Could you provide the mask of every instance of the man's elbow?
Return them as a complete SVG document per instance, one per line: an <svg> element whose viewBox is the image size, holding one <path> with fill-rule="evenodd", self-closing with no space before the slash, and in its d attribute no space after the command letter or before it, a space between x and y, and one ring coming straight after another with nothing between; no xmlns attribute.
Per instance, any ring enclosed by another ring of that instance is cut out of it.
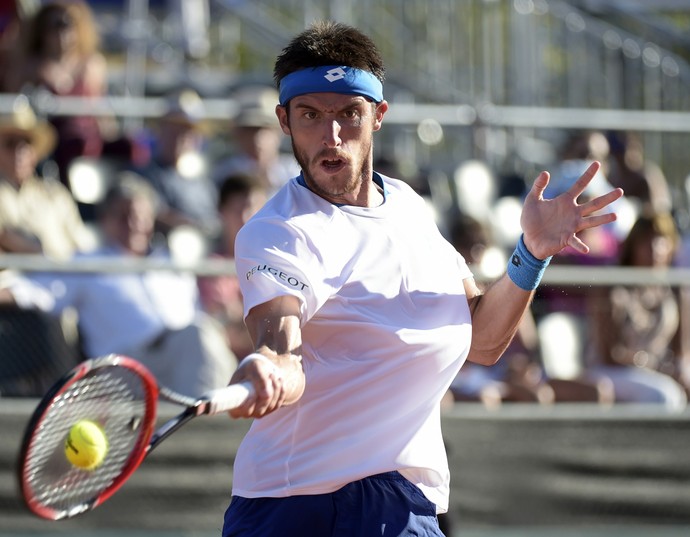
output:
<svg viewBox="0 0 690 537"><path fill-rule="evenodd" d="M467 357L467 361L485 366L491 366L497 363L507 348L507 345L502 345L489 348L480 348L472 346Z"/></svg>

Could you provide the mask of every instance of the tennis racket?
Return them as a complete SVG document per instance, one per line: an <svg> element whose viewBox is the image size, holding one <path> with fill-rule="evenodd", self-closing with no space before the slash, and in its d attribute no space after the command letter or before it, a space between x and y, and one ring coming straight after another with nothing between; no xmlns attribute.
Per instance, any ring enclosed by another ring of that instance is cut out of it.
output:
<svg viewBox="0 0 690 537"><path fill-rule="evenodd" d="M152 374L138 361L119 355L110 355L83 362L58 381L41 400L27 426L19 455L18 478L22 497L30 510L40 517L51 520L65 519L93 509L103 503L119 489L153 450L164 440L195 416L216 414L236 408L255 392L250 384L235 384L213 391L198 399L178 394L158 384ZM93 470L87 470L71 465L65 454L65 440L72 426L80 420L90 420L100 424L108 440L108 449L102 463ZM184 410L154 431L159 398L184 406Z"/></svg>

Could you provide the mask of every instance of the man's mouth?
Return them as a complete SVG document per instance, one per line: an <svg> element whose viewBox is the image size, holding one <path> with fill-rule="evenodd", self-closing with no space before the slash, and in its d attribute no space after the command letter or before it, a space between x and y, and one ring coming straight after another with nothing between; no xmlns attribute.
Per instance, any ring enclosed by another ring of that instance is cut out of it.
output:
<svg viewBox="0 0 690 537"><path fill-rule="evenodd" d="M341 159L337 158L335 159L324 159L320 161L320 166L324 169L328 171L337 171L341 169L345 166L345 161Z"/></svg>
<svg viewBox="0 0 690 537"><path fill-rule="evenodd" d="M342 165L343 161L341 159L337 158L335 159L325 159L321 161L321 165L327 168L336 168Z"/></svg>

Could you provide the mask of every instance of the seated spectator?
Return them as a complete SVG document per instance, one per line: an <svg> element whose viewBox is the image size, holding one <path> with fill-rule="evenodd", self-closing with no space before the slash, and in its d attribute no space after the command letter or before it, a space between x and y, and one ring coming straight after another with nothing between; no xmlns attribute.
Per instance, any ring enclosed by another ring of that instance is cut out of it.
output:
<svg viewBox="0 0 690 537"><path fill-rule="evenodd" d="M55 142L55 131L47 122L37 120L26 98L21 97L15 102L13 113L0 115L0 253L23 254L41 254L56 260L68 259L77 251L88 251L94 247L95 242L81 219L77 206L69 191L58 181L41 177L37 173L37 164L49 154ZM0 308L0 346L3 358L0 362L0 394L7 396L40 396L68 369L78 362L76 328L73 311L67 310L58 319L36 311L17 311L16 307ZM0 276L8 277L10 271L0 271Z"/></svg>
<svg viewBox="0 0 690 537"><path fill-rule="evenodd" d="M244 173L256 176L270 195L300 173L300 168L291 153L284 153L281 149L281 143L284 138L274 109L278 103L278 94L275 89L267 86L245 88L234 95L239 107L238 111L231 121L230 154L220 159L214 167L212 175L217 185L230 175L237 173Z"/></svg>
<svg viewBox="0 0 690 537"><path fill-rule="evenodd" d="M681 304L678 293L667 285L656 283L635 286L617 285L603 293L592 336L594 343L589 358L589 372L593 377L606 376L613 382L616 402L662 403L675 410L686 406L687 375L687 363L690 358L690 333L686 333L688 324L686 317L690 312L687 304ZM668 213L653 213L640 216L621 247L620 265L626 267L649 267L666 268L670 266L679 243L679 234L672 216Z"/></svg>
<svg viewBox="0 0 690 537"><path fill-rule="evenodd" d="M10 72L12 64L12 56L16 54L18 43L18 38L21 19L25 14L25 10L29 7L19 0L4 0L0 5L0 93L8 92L6 79Z"/></svg>
<svg viewBox="0 0 690 537"><path fill-rule="evenodd" d="M220 190L218 208L222 224L221 236L212 257L234 260L234 246L237 233L250 217L254 215L267 199L267 192L255 177L237 173L228 177L222 184ZM204 309L225 327L228 344L239 359L254 351L254 346L244 323L243 304L237 274L220 276L211 276L199 278L200 296Z"/></svg>
<svg viewBox="0 0 690 537"><path fill-rule="evenodd" d="M192 90L184 90L169 96L169 107L165 114L157 120L153 130L153 144L152 157L148 165L136 169L137 173L146 178L157 192L161 203L156 222L157 228L166 235L179 225L191 226L211 240L216 238L220 230L220 225L217 210L217 186L208 178L208 174L204 143L208 130L203 116L204 110L203 102L198 94Z"/></svg>
<svg viewBox="0 0 690 537"><path fill-rule="evenodd" d="M100 98L108 94L107 62L99 49L100 36L90 6L82 0L45 2L32 16L27 18L21 33L20 48L13 57L5 82L5 91L31 94L43 92L62 97ZM58 143L51 156L57 164L61 181L69 187L68 168L72 160L80 156L99 157L104 151L104 142L119 137L117 122L113 116L101 117L82 115L56 115L49 118L58 133Z"/></svg>
<svg viewBox="0 0 690 537"><path fill-rule="evenodd" d="M39 177L36 172L37 164L49 154L55 143L56 135L54 130L47 122L37 120L26 99L19 98L14 107L14 113L0 116L0 252L31 254L42 254L59 259L70 258L75 251L83 251L92 247L90 236L81 218L76 204L69 191L59 182Z"/></svg>
<svg viewBox="0 0 690 537"><path fill-rule="evenodd" d="M22 308L37 308L47 312L58 313L68 306L76 308L84 353L88 358L114 353L124 354L139 360L152 371L160 383L188 396L198 396L208 390L226 386L236 365L236 359L226 345L220 328L214 320L200 311L196 279L190 274L159 270L154 271L123 273L38 273L17 277L0 291L0 302L15 303ZM99 225L104 238L103 246L92 253L77 255L76 260L92 257L112 258L114 264L125 262L129 259L168 258L167 251L151 248L156 206L155 194L145 181L128 173L114 184L107 193L99 212Z"/></svg>

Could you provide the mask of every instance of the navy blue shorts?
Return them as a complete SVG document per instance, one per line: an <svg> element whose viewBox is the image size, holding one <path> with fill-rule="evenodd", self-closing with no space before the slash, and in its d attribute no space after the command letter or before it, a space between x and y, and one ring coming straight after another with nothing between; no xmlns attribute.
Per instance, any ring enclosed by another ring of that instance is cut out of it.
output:
<svg viewBox="0 0 690 537"><path fill-rule="evenodd" d="M436 514L436 506L426 498L420 490L396 471L373 476L351 483L332 493L316 495L304 495L281 498L255 498L233 497L225 515L222 537L402 537L406 536L433 537L443 537Z"/></svg>

